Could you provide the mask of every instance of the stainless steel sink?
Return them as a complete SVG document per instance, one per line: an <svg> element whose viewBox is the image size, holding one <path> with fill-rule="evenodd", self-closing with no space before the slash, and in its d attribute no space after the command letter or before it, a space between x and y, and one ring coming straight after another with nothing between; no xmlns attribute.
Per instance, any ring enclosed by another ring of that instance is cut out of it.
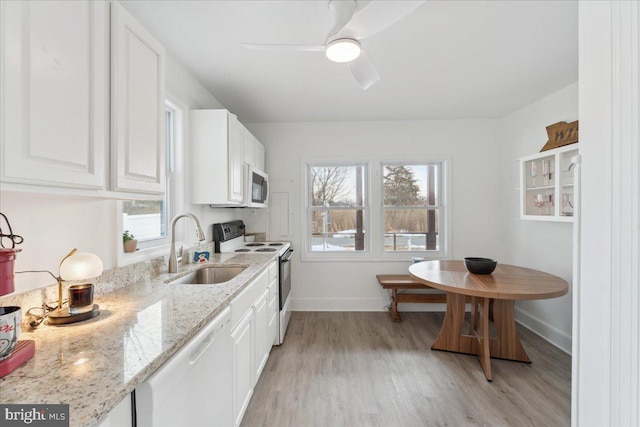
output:
<svg viewBox="0 0 640 427"><path fill-rule="evenodd" d="M244 271L246 267L239 266L227 267L221 266L219 267L213 266L199 269L170 283L171 284L217 284L226 282L234 278Z"/></svg>

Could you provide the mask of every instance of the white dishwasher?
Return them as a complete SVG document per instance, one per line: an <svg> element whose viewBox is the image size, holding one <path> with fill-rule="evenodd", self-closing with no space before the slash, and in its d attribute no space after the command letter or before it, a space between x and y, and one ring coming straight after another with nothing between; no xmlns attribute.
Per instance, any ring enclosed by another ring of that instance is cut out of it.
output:
<svg viewBox="0 0 640 427"><path fill-rule="evenodd" d="M199 332L181 349L144 382L136 388L137 426L168 427L180 427L213 426L228 427L233 426L233 380L232 341L230 333L230 309L226 308Z"/></svg>

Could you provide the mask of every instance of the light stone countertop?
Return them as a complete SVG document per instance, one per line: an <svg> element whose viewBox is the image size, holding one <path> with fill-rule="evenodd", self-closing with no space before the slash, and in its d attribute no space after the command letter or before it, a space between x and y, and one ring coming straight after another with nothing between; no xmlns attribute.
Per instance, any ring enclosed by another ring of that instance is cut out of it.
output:
<svg viewBox="0 0 640 427"><path fill-rule="evenodd" d="M268 254L212 254L211 262L204 264L189 264L181 267L178 274L164 274L140 281L94 299L94 303L99 304L101 313L98 317L76 324L61 326L42 325L34 331L22 331L20 339L36 341L36 355L24 365L0 380L0 403L50 404L65 403L70 404L70 426L95 426L123 399L165 362L204 326L226 307L233 298L276 257ZM166 283L205 265L247 266L246 270L233 279L222 284L206 285L170 285Z"/></svg>

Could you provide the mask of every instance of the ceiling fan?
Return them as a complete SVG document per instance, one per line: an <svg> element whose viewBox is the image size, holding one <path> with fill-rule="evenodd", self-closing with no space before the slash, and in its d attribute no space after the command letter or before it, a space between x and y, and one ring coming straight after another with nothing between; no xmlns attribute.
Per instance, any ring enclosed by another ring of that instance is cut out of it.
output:
<svg viewBox="0 0 640 427"><path fill-rule="evenodd" d="M290 45L268 44L242 44L245 48L264 50L297 51L314 51L325 52L327 58L335 62L343 62L348 63L352 74L363 90L367 89L379 80L380 76L376 68L360 44L361 40L381 32L412 12L426 2L426 0L385 1L373 0L360 9L357 8L356 0L329 0L328 9L333 19L333 24L323 45Z"/></svg>

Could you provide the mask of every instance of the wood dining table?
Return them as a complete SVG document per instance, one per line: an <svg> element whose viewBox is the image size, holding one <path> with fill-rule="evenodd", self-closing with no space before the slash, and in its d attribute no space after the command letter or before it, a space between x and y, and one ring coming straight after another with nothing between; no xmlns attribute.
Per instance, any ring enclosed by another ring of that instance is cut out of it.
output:
<svg viewBox="0 0 640 427"><path fill-rule="evenodd" d="M409 275L416 281L446 292L446 313L441 329L431 349L477 355L487 380L492 381L490 357L531 363L519 339L516 327L514 312L515 301L555 298L564 295L568 292L568 283L559 277L537 270L512 265L498 264L492 274L474 274L467 271L463 261L457 260L438 260L416 263L409 267ZM472 297L471 308L471 316L467 334L463 330L466 309L465 297ZM490 311L492 315L496 334L493 338L490 333Z"/></svg>

